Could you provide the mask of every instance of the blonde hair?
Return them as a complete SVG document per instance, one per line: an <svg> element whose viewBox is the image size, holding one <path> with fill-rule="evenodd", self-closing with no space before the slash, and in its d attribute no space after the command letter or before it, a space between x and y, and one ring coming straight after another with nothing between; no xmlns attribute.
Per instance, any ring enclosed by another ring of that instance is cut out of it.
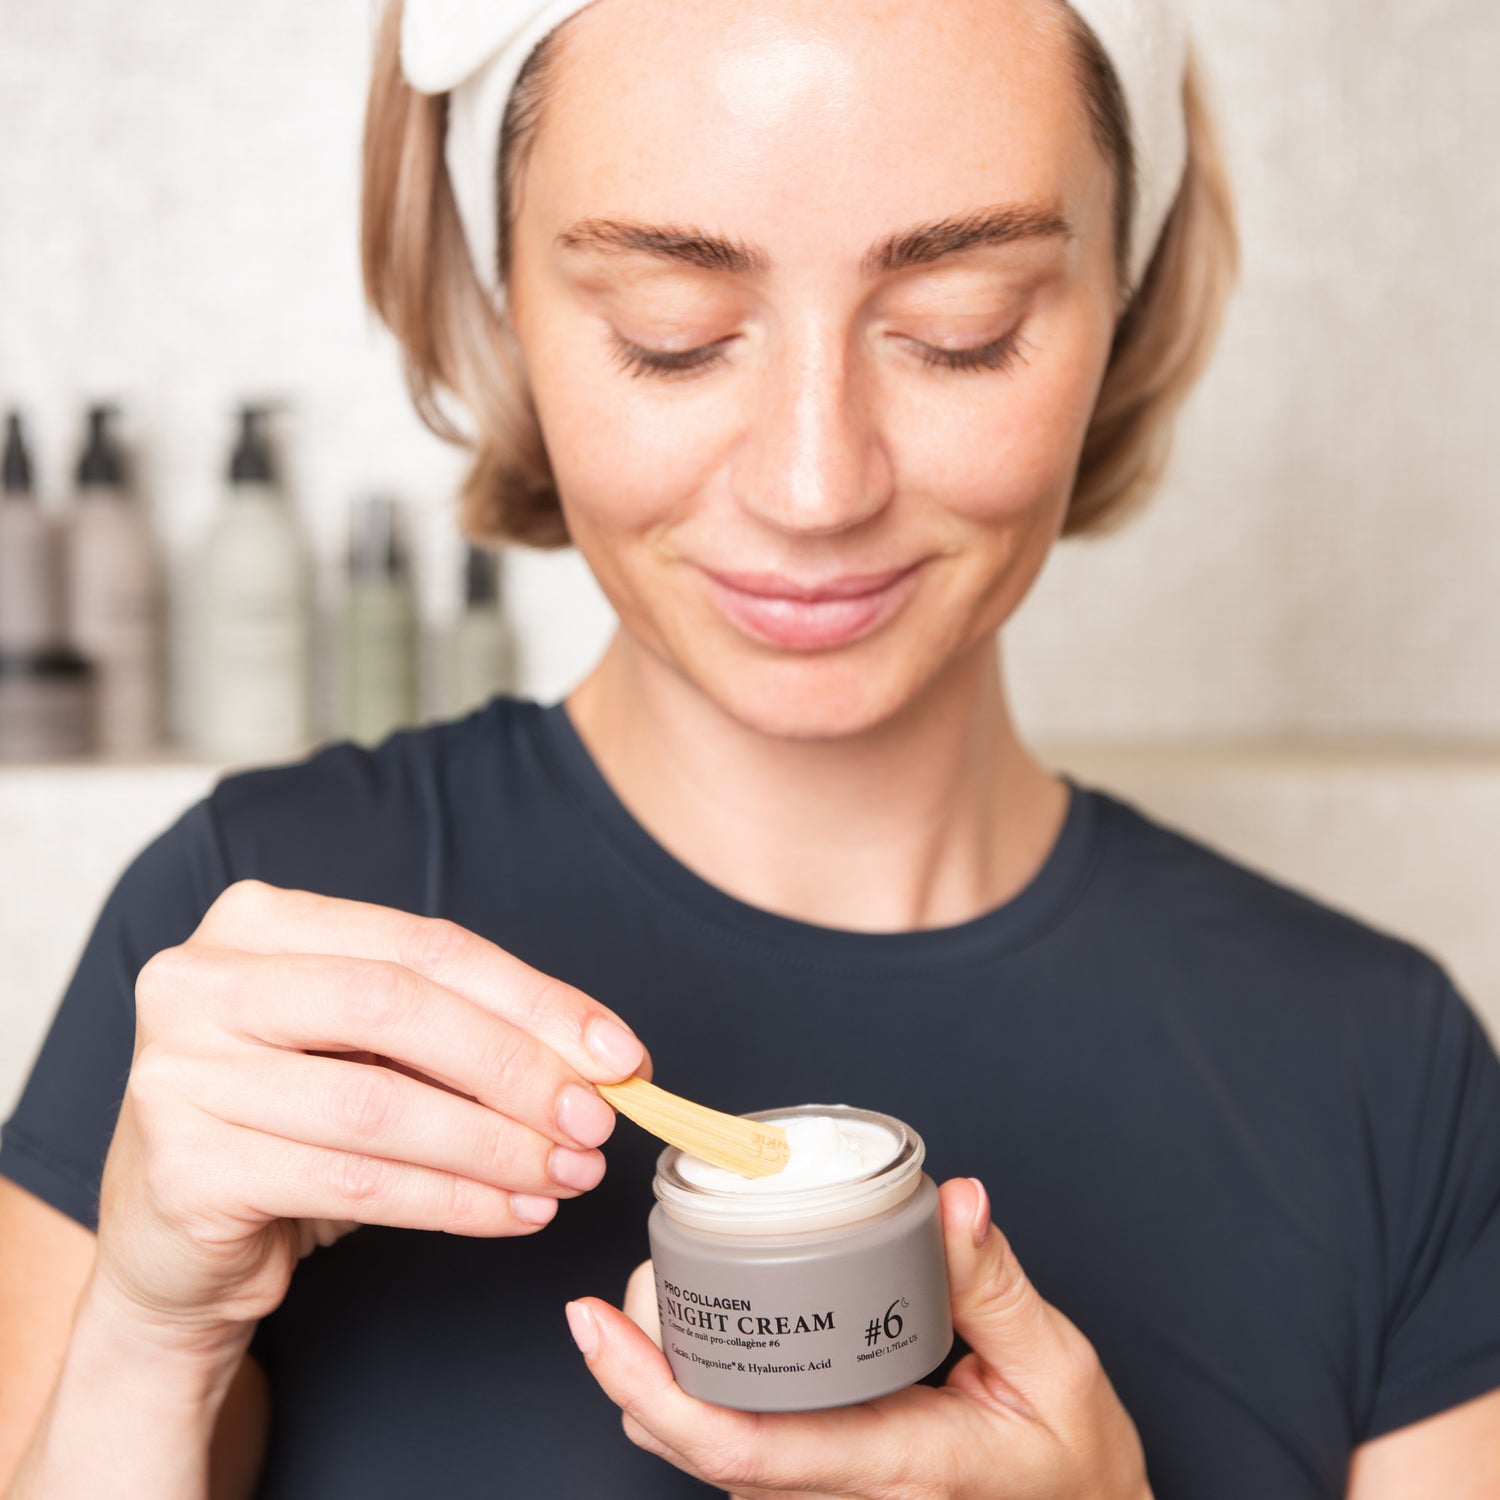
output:
<svg viewBox="0 0 1500 1500"><path fill-rule="evenodd" d="M478 282L462 233L443 157L446 99L417 94L406 84L399 66L400 0L389 0L378 31L365 125L362 208L362 264L367 299L401 346L406 381L418 413L437 434L469 448L473 458L461 492L461 527L475 539L557 548L570 540L513 334ZM1239 244L1230 184L1196 57L1184 81L1189 153L1181 188L1144 279L1121 318L1085 441L1063 534L1101 531L1135 512L1159 485L1169 457L1176 415L1211 357L1239 268ZM1090 28L1069 8L1066 14L1094 136L1116 172L1115 232L1117 272L1123 276L1132 230L1135 173L1126 108L1114 69ZM509 267L511 226L526 164L556 68L563 23L533 51L511 95L503 124L497 168L502 187L497 259L502 280Z"/></svg>

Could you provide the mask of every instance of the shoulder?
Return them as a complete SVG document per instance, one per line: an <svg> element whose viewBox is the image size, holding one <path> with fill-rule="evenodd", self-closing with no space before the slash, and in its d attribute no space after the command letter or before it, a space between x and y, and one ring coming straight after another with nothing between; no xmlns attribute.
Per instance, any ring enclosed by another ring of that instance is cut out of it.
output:
<svg viewBox="0 0 1500 1500"><path fill-rule="evenodd" d="M243 771L223 778L205 801L218 846L228 880L252 877L276 884L393 904L420 905L430 866L441 851L448 831L472 817L495 812L526 770L522 747L540 709L530 701L500 697L464 717L397 731L372 748L338 740L297 761Z"/></svg>
<svg viewBox="0 0 1500 1500"><path fill-rule="evenodd" d="M1098 799L1104 832L1100 872L1117 928L1155 943L1186 982L1183 989L1208 1006L1250 1006L1267 1023L1283 1019L1306 1036L1309 1025L1363 1031L1368 1038L1409 1039L1414 1032L1453 1025L1455 1010L1464 1008L1441 961L1418 943L1320 899L1150 815L1113 793L1091 788Z"/></svg>
<svg viewBox="0 0 1500 1500"><path fill-rule="evenodd" d="M1418 943L1360 919L1158 821L1116 797L1101 793L1104 936L1122 995L1170 1055L1223 1100L1256 1098L1253 1131L1263 1143L1274 1119L1286 1126L1277 1136L1290 1159L1330 1154L1340 1165L1324 1188L1350 1173L1374 1184L1387 1206L1407 1202L1414 1182L1435 1180L1451 1168L1455 1142L1462 1136L1490 1179L1500 1170L1500 1062L1476 1012L1441 960Z"/></svg>

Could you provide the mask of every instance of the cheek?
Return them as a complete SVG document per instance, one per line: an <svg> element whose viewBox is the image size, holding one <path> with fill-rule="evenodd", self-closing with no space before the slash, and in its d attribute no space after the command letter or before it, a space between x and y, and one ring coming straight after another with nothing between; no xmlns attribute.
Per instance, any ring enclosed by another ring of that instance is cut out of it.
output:
<svg viewBox="0 0 1500 1500"><path fill-rule="evenodd" d="M670 404L634 398L636 383L618 372L606 356L591 355L574 359L553 355L531 365L534 396L543 436L560 492L566 497L569 523L621 537L650 535L685 517L715 466L723 444L722 413L690 396Z"/></svg>
<svg viewBox="0 0 1500 1500"><path fill-rule="evenodd" d="M1060 518L1073 486L1084 441L1097 399L1103 366L1098 338L1083 336L1067 341L1037 337L1035 348L1022 349L1027 360L1005 373L962 377L934 399L907 407L902 425L903 470L909 485L932 496L954 517L977 526L1009 531Z"/></svg>
<svg viewBox="0 0 1500 1500"><path fill-rule="evenodd" d="M637 637L669 652L664 608L673 598L663 564L670 562L676 539L697 510L719 456L722 419L708 407L695 411L691 399L670 409L636 397L634 383L614 369L606 356L569 358L555 354L528 363L538 418L572 542L622 622ZM571 347L561 337L553 348Z"/></svg>

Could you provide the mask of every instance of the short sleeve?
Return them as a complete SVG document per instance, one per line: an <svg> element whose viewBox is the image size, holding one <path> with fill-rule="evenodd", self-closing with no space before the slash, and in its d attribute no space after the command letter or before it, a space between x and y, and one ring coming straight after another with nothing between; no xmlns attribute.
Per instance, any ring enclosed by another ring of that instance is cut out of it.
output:
<svg viewBox="0 0 1500 1500"><path fill-rule="evenodd" d="M1386 1157L1382 1172L1388 1216L1385 1252L1387 1297L1378 1384L1363 1436L1370 1440L1500 1388L1500 1060L1471 1008L1436 964L1428 976L1429 1003L1421 1009L1421 1035L1404 1062L1414 1090L1387 1117Z"/></svg>
<svg viewBox="0 0 1500 1500"><path fill-rule="evenodd" d="M58 1008L14 1112L0 1134L0 1173L89 1229L97 1229L99 1187L134 1050L134 986L139 971L154 953L185 941L228 881L209 802L197 803L135 858L106 900Z"/></svg>

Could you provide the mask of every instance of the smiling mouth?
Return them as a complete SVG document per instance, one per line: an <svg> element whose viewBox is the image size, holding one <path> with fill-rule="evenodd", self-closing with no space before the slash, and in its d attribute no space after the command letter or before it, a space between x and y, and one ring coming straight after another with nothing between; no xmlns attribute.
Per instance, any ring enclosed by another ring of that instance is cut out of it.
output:
<svg viewBox="0 0 1500 1500"><path fill-rule="evenodd" d="M871 633L895 614L913 591L922 561L903 568L876 574L845 575L818 580L797 580L769 573L729 573L703 569L714 603L735 627L760 642L793 651L818 651L849 645Z"/></svg>

